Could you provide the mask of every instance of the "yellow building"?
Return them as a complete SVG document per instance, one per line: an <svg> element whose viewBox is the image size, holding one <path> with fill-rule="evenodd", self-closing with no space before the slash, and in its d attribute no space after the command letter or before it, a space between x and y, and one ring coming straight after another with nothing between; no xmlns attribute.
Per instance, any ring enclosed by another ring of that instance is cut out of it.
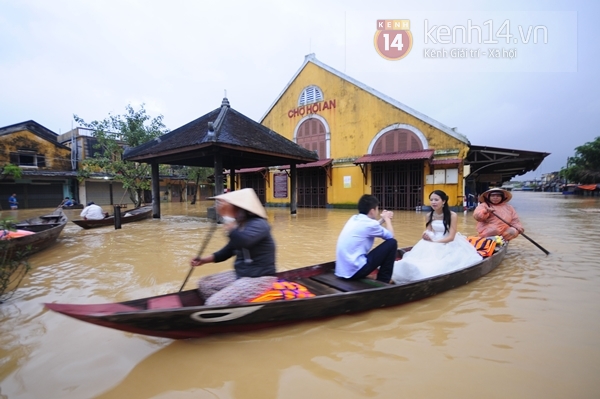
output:
<svg viewBox="0 0 600 399"><path fill-rule="evenodd" d="M428 204L429 193L437 188L449 195L449 206L463 208L463 162L469 150L469 142L466 137L452 129L322 63L311 53L260 121L265 126L308 149L317 151L320 161L298 166L298 207L343 207L354 206L362 194L373 194L381 201L381 208L407 210ZM273 205L284 205L290 202L288 167L269 168L269 176L262 170L240 170L239 187L251 186L261 182L260 173L264 175L263 181L267 182L266 203Z"/></svg>
<svg viewBox="0 0 600 399"><path fill-rule="evenodd" d="M5 210L8 205L7 198L14 193L18 195L19 208L57 207L65 196L70 196L76 183L76 173L71 170L71 152L69 148L59 143L57 139L58 135L33 120L30 120L0 128L0 165L3 166L9 163L18 166L21 170L21 177L2 175L0 181L0 199Z"/></svg>

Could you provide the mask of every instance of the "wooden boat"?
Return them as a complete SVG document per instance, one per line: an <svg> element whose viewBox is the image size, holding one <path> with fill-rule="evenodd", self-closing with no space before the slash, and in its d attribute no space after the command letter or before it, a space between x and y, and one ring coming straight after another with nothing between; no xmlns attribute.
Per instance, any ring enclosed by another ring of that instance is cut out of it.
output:
<svg viewBox="0 0 600 399"><path fill-rule="evenodd" d="M266 302L253 302L230 306L203 306L203 300L195 289L153 297L115 303L99 304L69 304L45 303L47 308L74 318L98 325L134 333L176 339L195 338L215 334L253 330L309 320L325 318L401 304L429 297L466 284L485 275L497 267L503 259L507 249L507 245L499 248L493 255L470 267L430 278L401 285L387 284L368 278L357 280L340 279L333 274L335 261L277 273L279 278L299 283L308 288L316 296L307 298ZM400 257L406 250L399 250Z"/></svg>
<svg viewBox="0 0 600 399"><path fill-rule="evenodd" d="M15 258L18 253L25 253L29 255L40 251L55 243L58 237L64 228L68 220L62 210L59 208L52 213L29 219L18 222L12 225L15 229L33 232L34 234L8 239L6 248L8 251L7 257L11 259Z"/></svg>
<svg viewBox="0 0 600 399"><path fill-rule="evenodd" d="M146 219L151 217L152 213L152 206L146 206L128 210L121 210L121 224L124 224L138 221ZM72 220L72 222L85 229L88 229L106 226L114 226L115 222L113 214L103 219L97 220L88 220L80 219Z"/></svg>
<svg viewBox="0 0 600 399"><path fill-rule="evenodd" d="M76 204L74 205L69 205L71 206L63 205L62 208L63 209L67 210L72 209L82 209L84 208L83 204Z"/></svg>

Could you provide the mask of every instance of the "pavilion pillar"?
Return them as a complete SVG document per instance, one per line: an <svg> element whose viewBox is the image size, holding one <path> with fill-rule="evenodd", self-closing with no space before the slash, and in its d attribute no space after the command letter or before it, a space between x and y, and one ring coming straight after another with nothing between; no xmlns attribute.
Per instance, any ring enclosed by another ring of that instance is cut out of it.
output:
<svg viewBox="0 0 600 399"><path fill-rule="evenodd" d="M292 215L296 215L297 211L297 169L295 163L290 163L290 176L291 180L290 193L290 210Z"/></svg>
<svg viewBox="0 0 600 399"><path fill-rule="evenodd" d="M160 205L160 201L159 182L160 184L159 175L159 167L158 163L152 163L151 166L152 200L153 218L161 218Z"/></svg>
<svg viewBox="0 0 600 399"><path fill-rule="evenodd" d="M215 189L214 196L218 195L223 194L223 186L224 188L223 179L223 169L222 154L214 154L214 167L215 185Z"/></svg>
<svg viewBox="0 0 600 399"><path fill-rule="evenodd" d="M222 155L218 153L214 155L214 169L215 185L214 196L218 195L223 194L223 168ZM209 206L207 209L207 218L219 222L220 218L216 211L216 206Z"/></svg>
<svg viewBox="0 0 600 399"><path fill-rule="evenodd" d="M236 176L235 169L233 166L230 170L229 180L228 191L234 191L236 190L236 186L235 181L236 183Z"/></svg>

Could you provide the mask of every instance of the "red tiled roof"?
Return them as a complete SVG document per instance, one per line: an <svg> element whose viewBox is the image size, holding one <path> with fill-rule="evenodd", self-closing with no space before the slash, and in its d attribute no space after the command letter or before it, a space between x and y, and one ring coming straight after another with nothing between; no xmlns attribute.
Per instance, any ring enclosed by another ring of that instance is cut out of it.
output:
<svg viewBox="0 0 600 399"><path fill-rule="evenodd" d="M461 164L463 160L459 158L455 158L451 159L448 159L434 160L430 162L432 166L433 165L457 165Z"/></svg>
<svg viewBox="0 0 600 399"><path fill-rule="evenodd" d="M365 155L355 160L353 164L368 163L386 162L393 161L404 161L411 160L430 159L435 151L430 149L428 150L412 151L408 152L386 153L388 154Z"/></svg>
<svg viewBox="0 0 600 399"><path fill-rule="evenodd" d="M257 167L253 168L248 168L236 169L235 172L237 174L252 173L261 172L265 170L267 168L265 167ZM230 174L230 170L226 170L225 169L224 174Z"/></svg>
<svg viewBox="0 0 600 399"><path fill-rule="evenodd" d="M324 159L322 160L321 160L309 163L297 165L297 169L306 168L317 167L321 167L326 166L332 163L333 159ZM290 167L290 165L284 165L277 168L280 170L288 170Z"/></svg>

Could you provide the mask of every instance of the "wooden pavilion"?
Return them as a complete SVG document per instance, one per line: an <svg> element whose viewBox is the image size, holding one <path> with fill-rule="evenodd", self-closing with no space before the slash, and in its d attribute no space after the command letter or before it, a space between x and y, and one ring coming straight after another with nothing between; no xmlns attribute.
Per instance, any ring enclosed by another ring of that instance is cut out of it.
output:
<svg viewBox="0 0 600 399"><path fill-rule="evenodd" d="M224 170L229 168L231 181L235 181L235 169L286 165L290 164L290 206L292 215L297 212L297 178L296 165L317 161L317 154L304 148L231 108L228 99L224 98L220 107L154 140L136 147L127 149L124 154L124 160L151 164L152 174L152 190L153 218L160 218L159 164L211 167L215 169L215 195L223 193Z"/></svg>

